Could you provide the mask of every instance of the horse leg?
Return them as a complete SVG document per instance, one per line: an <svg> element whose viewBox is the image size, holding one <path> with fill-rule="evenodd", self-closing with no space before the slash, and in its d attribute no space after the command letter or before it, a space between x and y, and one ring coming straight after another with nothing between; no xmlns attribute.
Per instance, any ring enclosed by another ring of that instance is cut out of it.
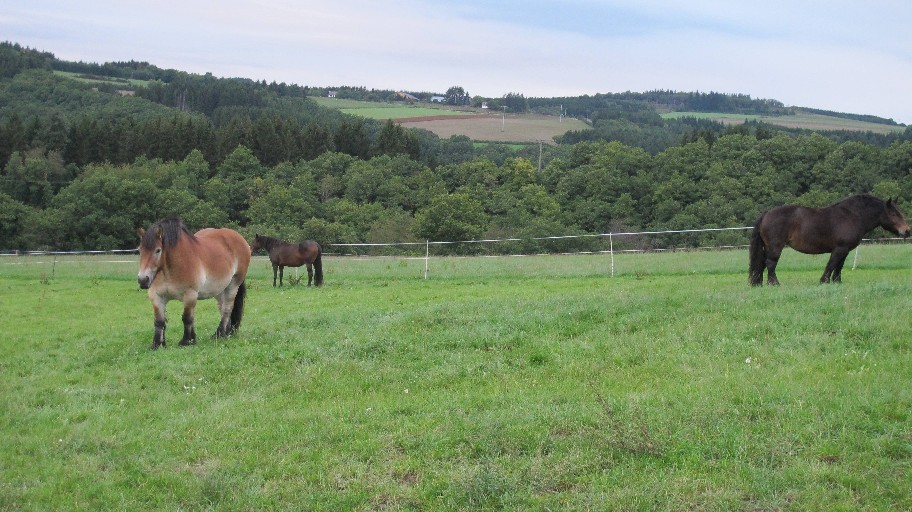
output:
<svg viewBox="0 0 912 512"><path fill-rule="evenodd" d="M310 287L312 283L313 279L314 272L313 271L313 266L311 263L307 263L306 266L307 271L308 275L308 285L306 286Z"/></svg>
<svg viewBox="0 0 912 512"><path fill-rule="evenodd" d="M777 286L780 284L777 277L775 270L783 248L778 246L768 247L767 257L765 263L767 270L767 284L771 286Z"/></svg>
<svg viewBox="0 0 912 512"><path fill-rule="evenodd" d="M182 319L184 327L184 332L183 337L179 343L179 346L186 346L194 344L196 340L194 318L195 308L198 296L197 291L188 291L185 295L183 302L184 308Z"/></svg>
<svg viewBox="0 0 912 512"><path fill-rule="evenodd" d="M833 271L832 278L833 282L841 283L841 272L843 268L845 262L850 251L848 251L843 255L842 255L834 268L834 273Z"/></svg>
<svg viewBox="0 0 912 512"><path fill-rule="evenodd" d="M154 326L155 328L153 342L151 348L152 350L166 346L165 338L166 320L166 302L158 297L149 297L153 304L154 320Z"/></svg>
<svg viewBox="0 0 912 512"><path fill-rule="evenodd" d="M238 292L238 287L232 285L216 297L220 312L220 322L214 337L218 338L227 337L233 334L234 330L231 320L231 316L235 301L235 298Z"/></svg>
<svg viewBox="0 0 912 512"><path fill-rule="evenodd" d="M273 270L274 276L273 285L275 288L276 284L276 280L278 272L279 267L277 264L273 263Z"/></svg>
<svg viewBox="0 0 912 512"><path fill-rule="evenodd" d="M837 248L832 251L823 275L820 281L822 284L832 282L841 283L841 271L849 252L843 248Z"/></svg>
<svg viewBox="0 0 912 512"><path fill-rule="evenodd" d="M283 279L284 267L283 265L279 265L279 286L283 286Z"/></svg>

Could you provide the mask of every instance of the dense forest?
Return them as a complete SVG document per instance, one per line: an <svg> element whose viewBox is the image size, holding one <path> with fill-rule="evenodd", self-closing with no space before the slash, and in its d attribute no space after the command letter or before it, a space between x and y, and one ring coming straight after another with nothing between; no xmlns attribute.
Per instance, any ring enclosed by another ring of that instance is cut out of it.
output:
<svg viewBox="0 0 912 512"><path fill-rule="evenodd" d="M789 130L758 123L730 126L695 119L663 120L657 109L789 115L789 108L774 100L755 100L748 96L664 91L599 95L579 98L526 98L517 92L486 100L544 113L554 109L590 120L593 128L560 136L553 145L519 148L503 144L477 144L463 135L442 139L429 132L351 116L320 107L309 98L323 89L237 78L228 79L161 69L143 62L91 64L60 61L51 54L4 42L0 46L0 251L120 249L136 247L135 229L167 216L181 216L190 227L233 226L252 239L254 233L332 243L474 240L481 238L516 238L522 240L498 245L454 244L443 249L454 252L531 252L599 249L599 237L531 240L536 237L630 231L750 226L764 209L786 203L823 205L859 191L898 198L903 207L912 203L912 129L890 136L861 133ZM684 247L708 244L744 243L743 232L719 231L627 241L641 247ZM340 87L338 91L358 99L396 99L395 92ZM74 80L73 76L106 77L106 82ZM855 115L863 120L895 124L890 120Z"/></svg>

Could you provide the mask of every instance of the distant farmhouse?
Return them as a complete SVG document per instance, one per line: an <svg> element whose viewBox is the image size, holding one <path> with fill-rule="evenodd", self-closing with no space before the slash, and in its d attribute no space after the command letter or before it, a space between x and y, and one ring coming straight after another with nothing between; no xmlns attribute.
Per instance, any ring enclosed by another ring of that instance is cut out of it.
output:
<svg viewBox="0 0 912 512"><path fill-rule="evenodd" d="M335 98L337 93L335 92L337 91L330 90L332 91L328 91L327 96L329 98Z"/></svg>
<svg viewBox="0 0 912 512"><path fill-rule="evenodd" d="M443 96L432 96L430 100L432 102L437 102L444 103L446 100L447 99Z"/></svg>
<svg viewBox="0 0 912 512"><path fill-rule="evenodd" d="M401 92L396 93L397 97L409 101L418 101L418 98L408 93L399 91Z"/></svg>

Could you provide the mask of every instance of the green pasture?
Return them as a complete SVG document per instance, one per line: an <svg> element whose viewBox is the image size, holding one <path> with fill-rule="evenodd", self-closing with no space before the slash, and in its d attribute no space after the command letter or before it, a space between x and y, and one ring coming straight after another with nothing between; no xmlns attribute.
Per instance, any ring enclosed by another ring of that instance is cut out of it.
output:
<svg viewBox="0 0 912 512"><path fill-rule="evenodd" d="M721 113L691 112L669 112L661 114L661 118L668 119L693 118L698 119L713 119L736 120L742 121L757 120L773 117L771 116L766 116L743 114Z"/></svg>
<svg viewBox="0 0 912 512"><path fill-rule="evenodd" d="M271 286L271 267L263 256L252 262L246 311L240 333L229 339L200 338L196 346L180 349L180 303L169 303L168 349L149 351L153 331L151 307L135 281L136 256L0 256L0 510L912 510L912 327L912 251L904 244L860 247L857 270L845 269L841 285L817 285L826 257L785 252L779 268L780 288L747 286L745 250L620 254L612 261L609 255L445 258L423 259L325 257L325 287ZM215 302L203 300L197 308L197 332L210 334L216 327Z"/></svg>
<svg viewBox="0 0 912 512"><path fill-rule="evenodd" d="M95 84L101 83L119 85L127 85L137 87L148 86L149 80L122 79L107 77L88 78L82 73L59 71L54 71L54 74L60 76L86 83Z"/></svg>
<svg viewBox="0 0 912 512"><path fill-rule="evenodd" d="M389 119L403 119L436 116L466 115L472 112L422 107L407 107L400 106L396 107L353 108L339 109L344 113L369 118L382 120Z"/></svg>
<svg viewBox="0 0 912 512"><path fill-rule="evenodd" d="M868 131L884 134L904 131L905 126L894 126L810 113L799 113L794 115L778 116L770 116L739 114L690 112L672 112L661 114L664 119L676 119L686 117L701 119L711 119L726 122L733 122L756 121L793 128L800 128L812 130L835 130Z"/></svg>

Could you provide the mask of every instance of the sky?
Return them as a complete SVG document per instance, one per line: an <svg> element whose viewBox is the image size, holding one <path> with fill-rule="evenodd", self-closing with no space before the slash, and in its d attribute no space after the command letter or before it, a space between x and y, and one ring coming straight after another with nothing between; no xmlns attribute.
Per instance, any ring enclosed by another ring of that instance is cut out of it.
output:
<svg viewBox="0 0 912 512"><path fill-rule="evenodd" d="M912 31L912 3L907 0L801 0L731 1L589 0L460 0L243 1L239 0L74 1L6 0L0 6L0 39L54 54L58 59L87 62L146 61L161 68L315 87L362 86L368 88L442 93L457 85L473 96L498 97L514 92L529 97L554 97L657 90L716 92L777 100L789 105L891 118L903 124L912 124Z"/></svg>

